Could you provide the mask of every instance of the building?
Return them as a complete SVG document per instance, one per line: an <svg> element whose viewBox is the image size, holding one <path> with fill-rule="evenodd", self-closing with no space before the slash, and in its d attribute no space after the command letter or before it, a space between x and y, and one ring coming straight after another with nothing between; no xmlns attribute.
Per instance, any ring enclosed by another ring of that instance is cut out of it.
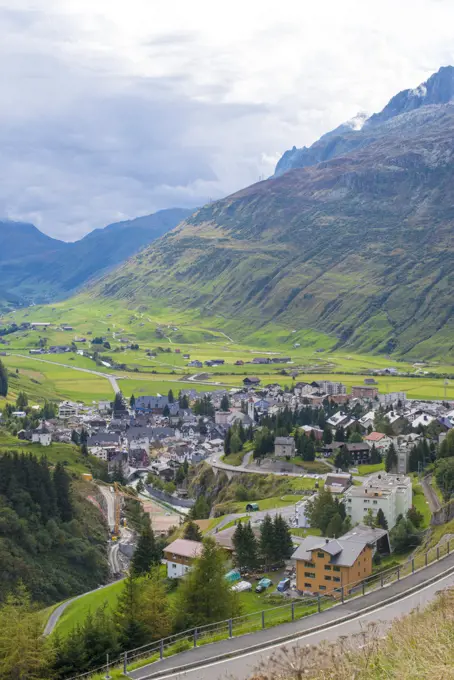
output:
<svg viewBox="0 0 454 680"><path fill-rule="evenodd" d="M325 481L325 489L330 491L333 494L342 494L351 486L352 482L352 475L349 473L342 473L327 473Z"/></svg>
<svg viewBox="0 0 454 680"><path fill-rule="evenodd" d="M341 596L341 589L343 585L348 593L361 581L372 574L372 559L374 550L366 538L359 535L347 538L332 539L321 537L309 536L304 539L291 557L296 560L296 576L297 590L314 594Z"/></svg>
<svg viewBox="0 0 454 680"><path fill-rule="evenodd" d="M75 403L66 401L59 404L59 410L58 415L59 419L67 419L78 415L79 411L79 406Z"/></svg>
<svg viewBox="0 0 454 680"><path fill-rule="evenodd" d="M378 388L376 387L365 385L359 386L352 386L351 393L351 398L374 399L378 396Z"/></svg>
<svg viewBox="0 0 454 680"><path fill-rule="evenodd" d="M246 377L243 381L243 385L246 386L254 386L254 387L259 385L261 381L260 382L260 378L256 377Z"/></svg>
<svg viewBox="0 0 454 680"><path fill-rule="evenodd" d="M382 455L387 451L392 441L391 437L382 433L374 431L364 437L365 442L367 442L371 447L374 445L376 449L382 453Z"/></svg>
<svg viewBox="0 0 454 680"><path fill-rule="evenodd" d="M370 476L363 485L350 487L345 493L345 500L346 510L353 524L362 523L370 508L375 517L381 507L387 521L389 531L393 528L399 515L405 515L412 505L412 485L409 477L381 472Z"/></svg>
<svg viewBox="0 0 454 680"><path fill-rule="evenodd" d="M325 381L317 381L317 384L320 391L330 396L339 395L347 395L347 389L344 384L330 381L323 380Z"/></svg>
<svg viewBox="0 0 454 680"><path fill-rule="evenodd" d="M295 456L295 442L293 437L276 437L274 447L274 455L278 457L291 457Z"/></svg>
<svg viewBox="0 0 454 680"><path fill-rule="evenodd" d="M401 402L402 406L405 406L407 399L405 392L392 392L385 394L379 395L379 401L381 405L388 406L394 406Z"/></svg>
<svg viewBox="0 0 454 680"><path fill-rule="evenodd" d="M310 522L307 515L309 501L314 500L315 496L314 494L312 497L303 499L295 504L295 512L296 528L310 528Z"/></svg>
<svg viewBox="0 0 454 680"><path fill-rule="evenodd" d="M228 419L230 415L230 411L220 411L220 410L215 412L215 423L218 425L227 426L228 424Z"/></svg>
<svg viewBox="0 0 454 680"><path fill-rule="evenodd" d="M147 413L162 414L165 407L169 404L167 396L161 396L143 396L137 397L134 406L135 411L139 413Z"/></svg>
<svg viewBox="0 0 454 680"><path fill-rule="evenodd" d="M201 556L203 549L203 544L199 542L180 538L169 544L164 550L164 556L163 560L167 567L167 578L182 578L191 568L195 559Z"/></svg>

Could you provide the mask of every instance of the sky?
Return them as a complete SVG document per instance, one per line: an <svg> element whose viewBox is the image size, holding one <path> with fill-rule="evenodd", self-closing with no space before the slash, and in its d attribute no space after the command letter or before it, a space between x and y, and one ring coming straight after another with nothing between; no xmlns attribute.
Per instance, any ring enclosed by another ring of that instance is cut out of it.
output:
<svg viewBox="0 0 454 680"><path fill-rule="evenodd" d="M287 148L312 144L318 137L361 111L378 112L396 92L424 81L442 65L454 64L454 2L450 0L289 0L230 0L224 3L201 0L51 0L0 0L0 218L32 222L47 234L70 242L105 224L171 207L196 207L233 192L272 174L277 160Z"/></svg>

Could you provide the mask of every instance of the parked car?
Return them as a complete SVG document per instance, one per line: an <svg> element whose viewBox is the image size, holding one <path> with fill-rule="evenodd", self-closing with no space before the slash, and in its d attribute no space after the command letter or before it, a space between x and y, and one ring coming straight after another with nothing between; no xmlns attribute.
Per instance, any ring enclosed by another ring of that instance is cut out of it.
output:
<svg viewBox="0 0 454 680"><path fill-rule="evenodd" d="M283 578L279 583L277 587L278 592L283 592L287 591L290 587L291 582L289 578Z"/></svg>
<svg viewBox="0 0 454 680"><path fill-rule="evenodd" d="M258 503L248 503L246 506L246 512L257 511L259 510L259 506Z"/></svg>
<svg viewBox="0 0 454 680"><path fill-rule="evenodd" d="M250 582L246 581L240 581L231 588L232 591L237 592L244 592L251 591L252 589L252 585Z"/></svg>
<svg viewBox="0 0 454 680"><path fill-rule="evenodd" d="M268 578L265 577L260 580L255 589L255 592L258 593L264 592L266 589L272 585L272 580Z"/></svg>

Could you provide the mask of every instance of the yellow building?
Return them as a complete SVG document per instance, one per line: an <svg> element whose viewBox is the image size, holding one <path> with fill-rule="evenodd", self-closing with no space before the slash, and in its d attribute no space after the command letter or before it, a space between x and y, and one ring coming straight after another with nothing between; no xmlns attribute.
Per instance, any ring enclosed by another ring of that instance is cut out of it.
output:
<svg viewBox="0 0 454 680"><path fill-rule="evenodd" d="M339 539L332 539L314 536L306 537L292 556L296 561L296 567L297 589L315 594L331 594L335 596L340 596L343 585L346 593L372 573L372 559L377 539L374 534L374 529L371 529L369 536L353 532Z"/></svg>

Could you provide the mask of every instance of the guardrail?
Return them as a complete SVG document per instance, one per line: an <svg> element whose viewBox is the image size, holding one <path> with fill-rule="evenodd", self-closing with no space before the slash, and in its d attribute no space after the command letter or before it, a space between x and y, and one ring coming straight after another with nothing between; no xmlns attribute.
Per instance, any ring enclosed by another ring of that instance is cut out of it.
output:
<svg viewBox="0 0 454 680"><path fill-rule="evenodd" d="M182 652L207 644L237 637L269 628L284 623L296 621L306 617L314 616L334 606L339 606L351 600L386 587L405 578L450 554L450 543L448 540L445 544L415 556L404 564L383 571L351 584L345 584L331 592L336 596L327 595L298 599L294 598L286 604L234 618L186 630L128 651L124 652L119 659L82 675L73 676L71 680L90 677L114 667L121 667L125 675L132 670Z"/></svg>

